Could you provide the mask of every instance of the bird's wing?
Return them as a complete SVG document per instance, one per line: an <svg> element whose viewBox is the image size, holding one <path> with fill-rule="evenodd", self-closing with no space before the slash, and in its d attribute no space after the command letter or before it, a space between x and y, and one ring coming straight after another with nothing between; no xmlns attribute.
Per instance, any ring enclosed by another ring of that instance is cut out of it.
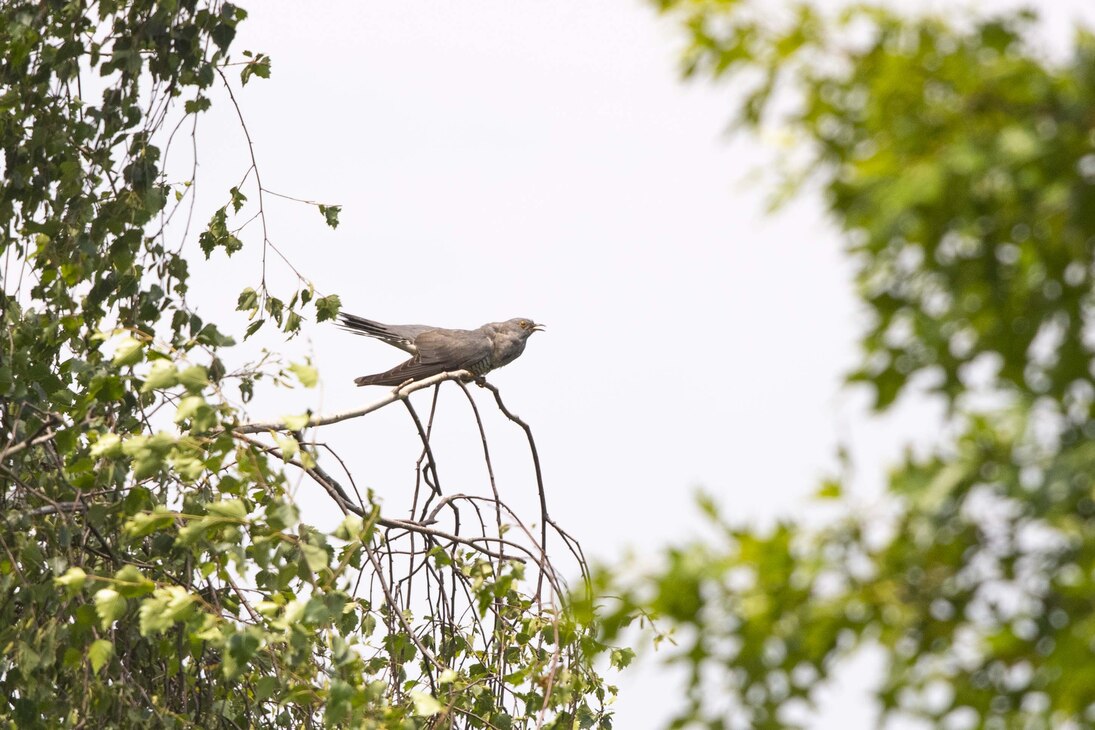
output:
<svg viewBox="0 0 1095 730"><path fill-rule="evenodd" d="M486 334L476 330L457 330L435 329L421 334L415 339L418 352L416 359L424 366L441 365L443 370L458 370L476 364L491 355L492 343Z"/></svg>
<svg viewBox="0 0 1095 730"><path fill-rule="evenodd" d="M339 318L339 323L341 327L353 333L378 339L412 354L416 354L415 340L420 335L435 328L424 325L388 325L340 311Z"/></svg>
<svg viewBox="0 0 1095 730"><path fill-rule="evenodd" d="M491 356L491 341L485 334L475 331L432 329L421 334L416 338L417 354L412 358L383 373L359 377L354 381L358 386L371 385L395 386L410 380L420 380L437 374L465 369Z"/></svg>
<svg viewBox="0 0 1095 730"><path fill-rule="evenodd" d="M358 377L354 382L359 386L374 385L395 386L411 380L420 380L446 371L446 368L438 364L424 364L416 356L387 371L377 374Z"/></svg>

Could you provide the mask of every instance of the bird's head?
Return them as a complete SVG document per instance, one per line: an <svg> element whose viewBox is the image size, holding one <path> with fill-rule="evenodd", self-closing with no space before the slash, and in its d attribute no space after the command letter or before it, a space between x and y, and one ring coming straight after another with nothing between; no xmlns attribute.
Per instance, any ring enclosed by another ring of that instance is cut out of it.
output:
<svg viewBox="0 0 1095 730"><path fill-rule="evenodd" d="M509 320L504 324L514 332L526 338L534 332L543 331L546 326L536 323L532 319L518 317Z"/></svg>

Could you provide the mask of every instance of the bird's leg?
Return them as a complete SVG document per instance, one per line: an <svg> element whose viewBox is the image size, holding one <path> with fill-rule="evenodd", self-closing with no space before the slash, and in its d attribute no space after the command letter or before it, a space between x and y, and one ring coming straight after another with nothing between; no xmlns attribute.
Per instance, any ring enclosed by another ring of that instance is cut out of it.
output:
<svg viewBox="0 0 1095 730"><path fill-rule="evenodd" d="M487 388L487 382L484 376L479 376L474 379L475 384L482 388Z"/></svg>

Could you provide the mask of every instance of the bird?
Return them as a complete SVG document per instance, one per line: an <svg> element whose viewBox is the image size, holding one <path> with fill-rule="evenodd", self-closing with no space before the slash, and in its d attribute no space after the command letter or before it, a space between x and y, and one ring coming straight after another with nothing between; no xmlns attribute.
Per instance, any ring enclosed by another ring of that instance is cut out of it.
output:
<svg viewBox="0 0 1095 730"><path fill-rule="evenodd" d="M493 370L508 364L521 355L531 334L545 329L544 325L527 318L519 317L500 322L492 322L471 330L442 328L424 325L389 325L342 312L338 315L340 326L353 333L378 339L411 354L410 359L384 372L358 377L353 381L359 386L375 385L398 386L410 381L421 380L440 373L467 370L478 379Z"/></svg>

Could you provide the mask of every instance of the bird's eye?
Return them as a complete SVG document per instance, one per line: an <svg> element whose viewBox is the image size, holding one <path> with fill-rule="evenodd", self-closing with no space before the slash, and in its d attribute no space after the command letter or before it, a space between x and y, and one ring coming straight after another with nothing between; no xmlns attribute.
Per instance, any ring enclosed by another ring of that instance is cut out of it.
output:
<svg viewBox="0 0 1095 730"><path fill-rule="evenodd" d="M526 329L529 327L530 323L528 320L522 320L518 323L520 327Z"/></svg>

